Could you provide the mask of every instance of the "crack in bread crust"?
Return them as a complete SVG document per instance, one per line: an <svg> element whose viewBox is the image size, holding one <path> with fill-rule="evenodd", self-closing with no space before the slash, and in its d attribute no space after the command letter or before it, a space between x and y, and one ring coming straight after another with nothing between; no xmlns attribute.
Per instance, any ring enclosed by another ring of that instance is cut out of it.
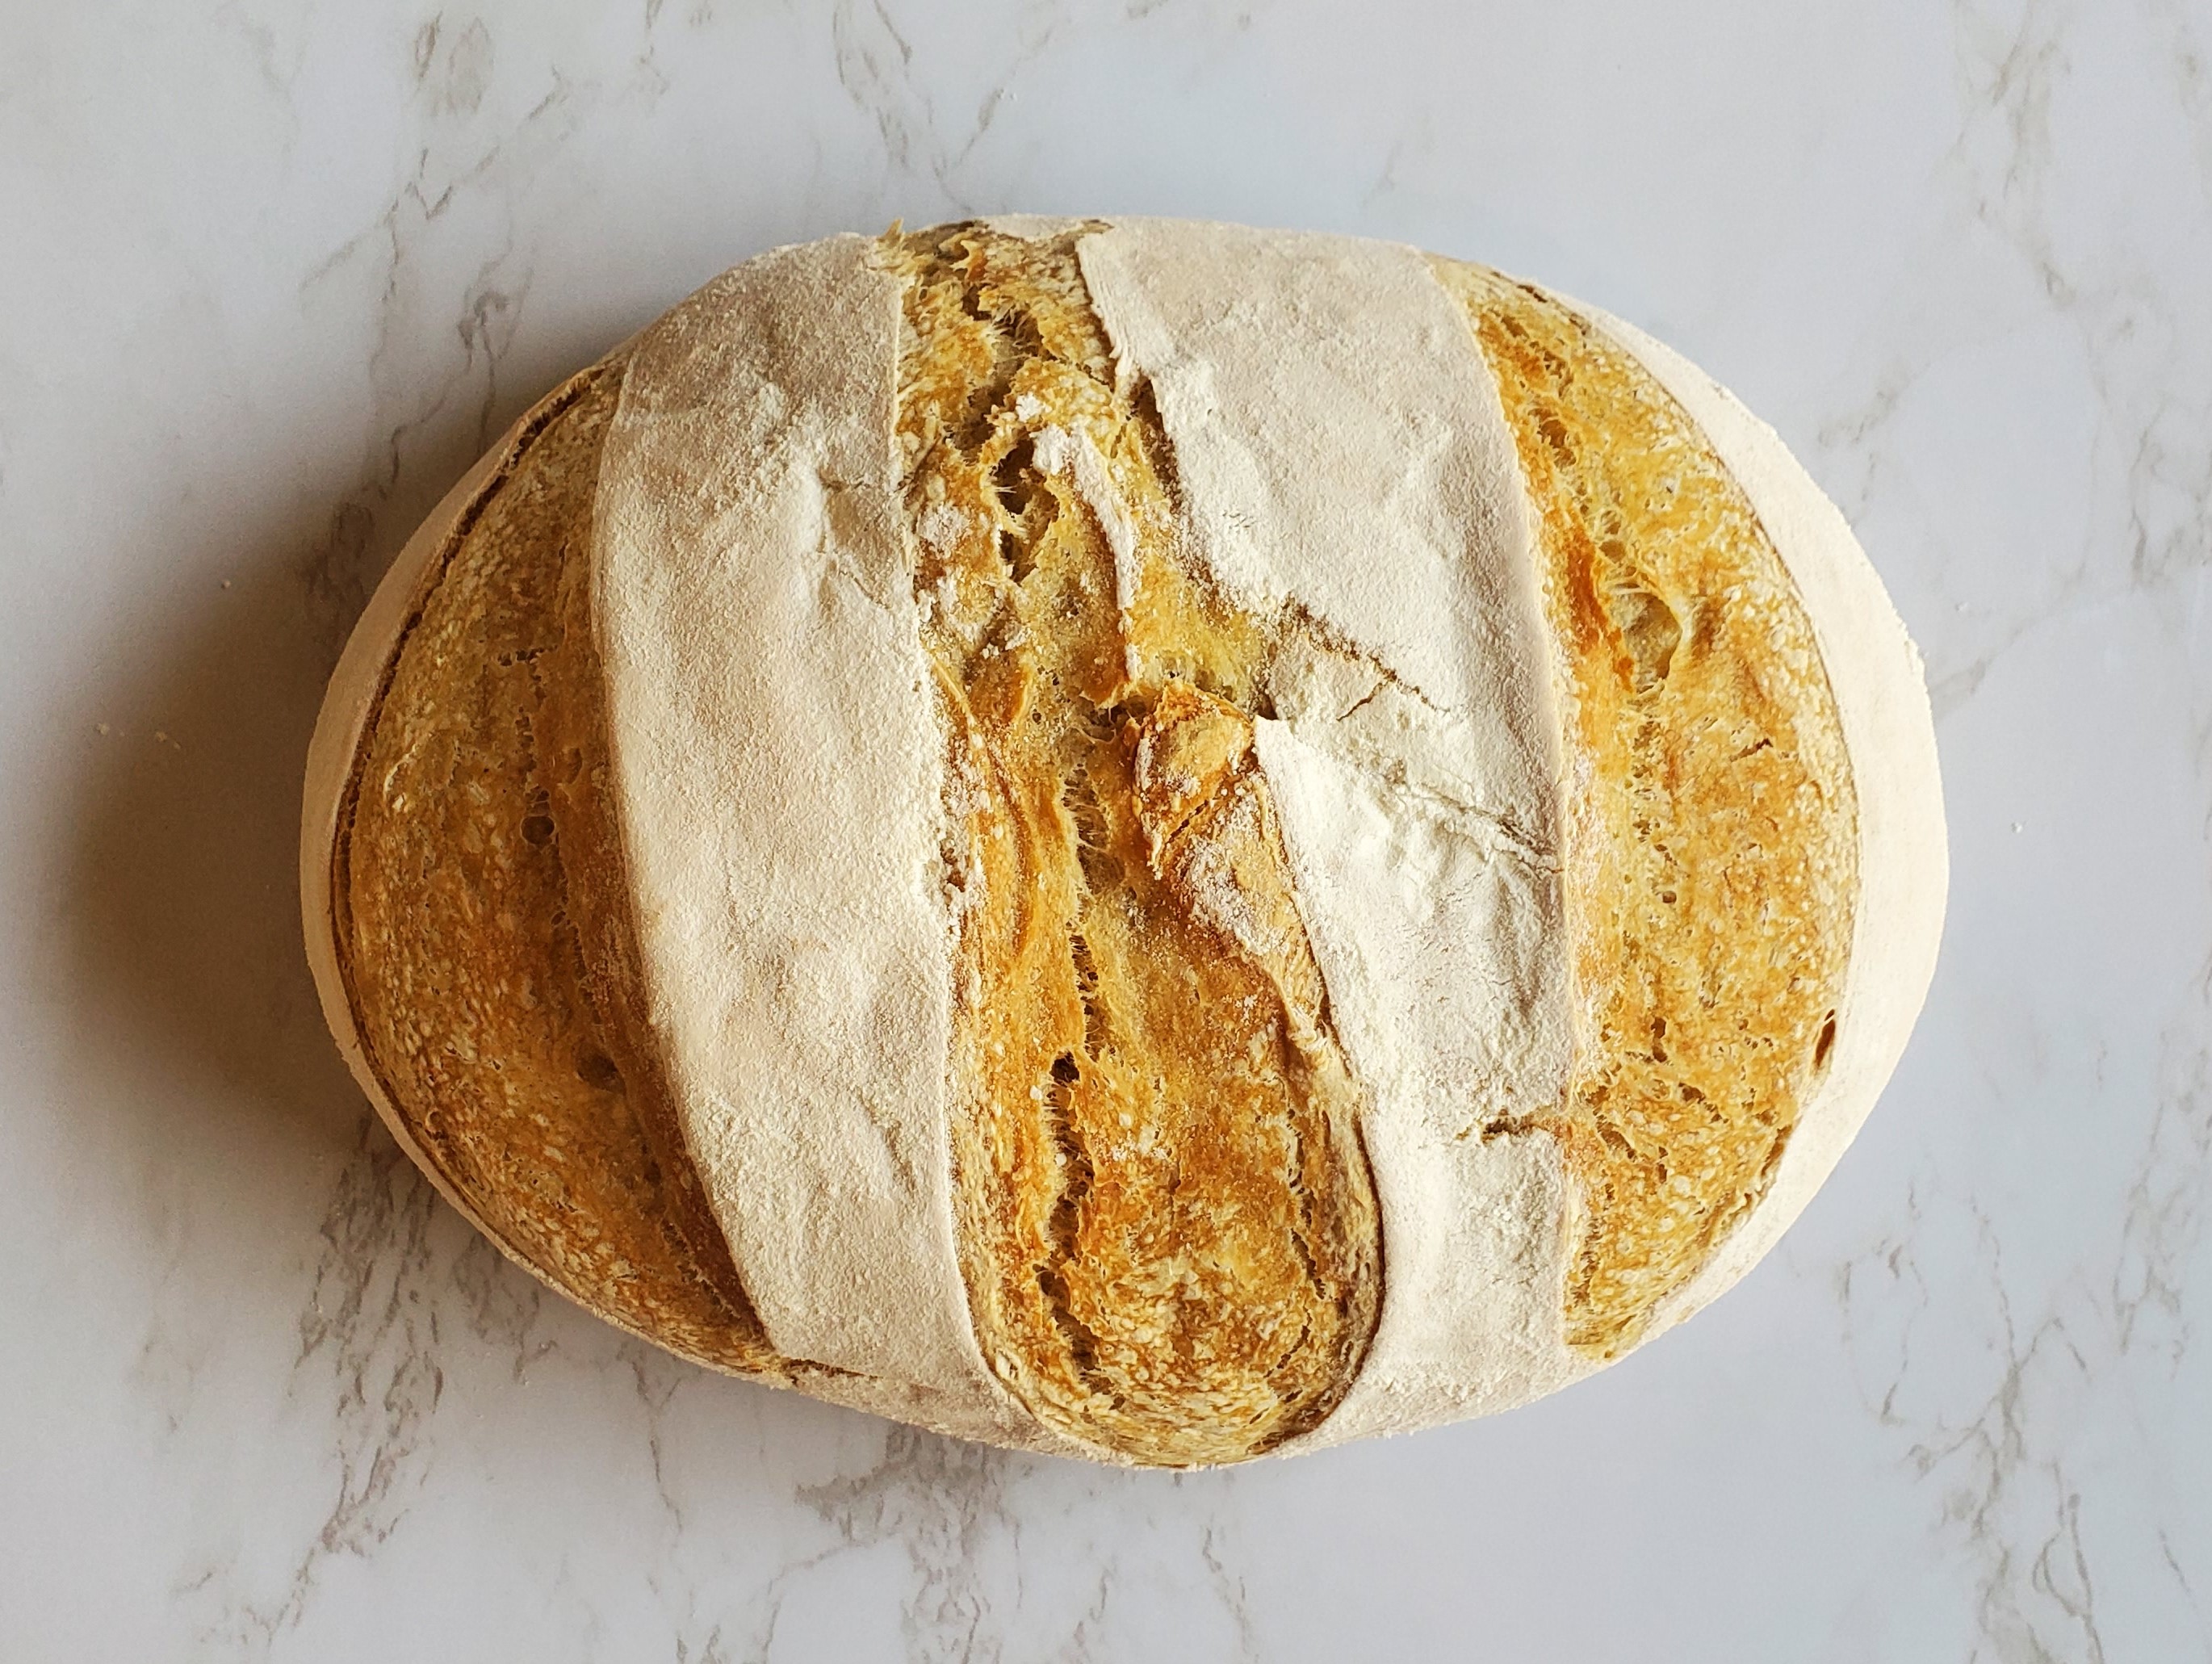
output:
<svg viewBox="0 0 2212 1664"><path fill-rule="evenodd" d="M1252 756L1252 716L1267 714L1267 671L1290 622L1253 620L1223 604L1177 556L1166 444L1144 387L1121 387L1067 235L1035 241L960 226L884 240L882 258L909 280L898 413L926 645L950 734L947 871L957 926L952 1118L963 1270L980 1342L996 1376L1051 1428L1140 1462L1174 1465L1240 1460L1315 1426L1343 1395L1373 1333L1382 1281L1379 1218L1357 1125L1361 1097L1330 1029L1322 980L1296 908L1273 802Z"/></svg>
<svg viewBox="0 0 2212 1664"><path fill-rule="evenodd" d="M1850 948L1856 880L1856 811L1840 720L1805 609L1751 503L1696 425L1632 355L1541 291L1479 267L1434 258L1437 277L1461 302L1495 375L1537 513L1540 575L1568 712L1565 894L1577 993L1578 1060L1564 1108L1537 1121L1559 1137L1584 1203L1564 1301L1568 1344L1605 1357L1636 1344L1659 1303L1685 1284L1765 1193L1798 1115L1827 1064Z"/></svg>
<svg viewBox="0 0 2212 1664"><path fill-rule="evenodd" d="M590 634L587 550L599 446L623 381L620 360L589 369L547 399L450 535L393 654L361 742L332 857L338 962L358 1032L385 1096L428 1160L507 1251L588 1309L701 1363L750 1375L779 1369L699 1193L651 1053L629 1010L635 971L615 833L605 799L605 696Z"/></svg>

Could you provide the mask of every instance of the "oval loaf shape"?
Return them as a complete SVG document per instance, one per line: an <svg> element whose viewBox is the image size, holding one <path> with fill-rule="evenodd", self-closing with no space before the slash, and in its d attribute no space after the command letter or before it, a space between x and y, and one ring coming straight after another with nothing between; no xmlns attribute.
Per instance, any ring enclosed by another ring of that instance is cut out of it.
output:
<svg viewBox="0 0 2212 1664"><path fill-rule="evenodd" d="M1393 244L1192 222L1009 218L781 248L729 271L531 410L410 542L347 647L311 752L301 853L307 943L332 1032L393 1134L446 1195L512 1257L604 1318L700 1363L969 1438L1130 1465L1219 1464L1510 1408L1597 1369L1712 1299L1774 1243L1838 1159L1896 1064L1934 969L1947 873L1934 737L1917 657L1850 531L1773 435L1706 377L1626 325L1530 284Z"/></svg>

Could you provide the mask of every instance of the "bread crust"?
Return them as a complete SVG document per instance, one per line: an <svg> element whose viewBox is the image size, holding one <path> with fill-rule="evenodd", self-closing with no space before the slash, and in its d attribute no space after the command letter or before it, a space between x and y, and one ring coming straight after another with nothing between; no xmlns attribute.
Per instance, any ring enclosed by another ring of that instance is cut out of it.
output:
<svg viewBox="0 0 2212 1664"><path fill-rule="evenodd" d="M1270 790L1253 756L1253 717L1279 631L1226 605L1182 557L1158 418L1137 388L1121 386L1075 257L1085 227L1018 235L978 226L906 239L888 252L908 282L899 416L923 635L947 728L948 864L957 878L952 1138L963 1269L975 1326L995 1375L1042 1422L1128 1459L1169 1466L1241 1460L1322 1422L1349 1386L1374 1328L1381 1284L1379 1225L1358 1126L1363 1102L1334 1034L1322 978L1297 908Z"/></svg>
<svg viewBox="0 0 2212 1664"><path fill-rule="evenodd" d="M1856 876L1850 946L1825 1067L1799 1106L1796 1127L1760 1201L1686 1284L1669 1295L1653 1315L1654 1328L1683 1321L1736 1282L1781 1238L1844 1154L1899 1063L1932 979L1942 940L1948 879L1948 841L1936 736L1921 659L1876 572L1844 519L1778 434L1711 377L1636 327L1583 303L1565 302L1637 359L1686 412L1752 504L1803 600L1853 771Z"/></svg>
<svg viewBox="0 0 2212 1664"><path fill-rule="evenodd" d="M301 861L308 951L332 1032L402 1148L503 1251L609 1321L702 1362L971 1438L1143 1466L1226 1462L1505 1408L1596 1369L1714 1297L1771 1245L1837 1159L1894 1065L1931 973L1944 890L1941 794L1919 663L1849 530L1771 435L1702 374L1619 321L1487 270L1385 246L1216 227L1015 218L783 251L735 271L532 410L411 539L346 648L311 750Z"/></svg>
<svg viewBox="0 0 2212 1664"><path fill-rule="evenodd" d="M1269 709L1255 714L1255 756L1278 806L1301 910L1364 1104L1362 1127L1382 1218L1385 1278L1376 1336L1338 1410L1295 1448L1421 1425L1525 1400L1568 1380L1579 1366L1557 1339L1566 1192L1551 1139L1540 1133L1480 1138L1484 1126L1547 1108L1564 1089L1574 1042L1559 911L1558 731L1518 464L1486 365L1459 311L1416 250L1351 239L1175 222L1119 222L1082 241L1083 275L1127 375L1150 386L1176 470L1177 521L1200 576L1259 636Z"/></svg>
<svg viewBox="0 0 2212 1664"><path fill-rule="evenodd" d="M508 1255L608 1320L714 1367L750 1375L778 1371L717 1236L684 1215L688 1160L647 1134L656 1064L620 1013L604 1005L626 930L605 881L617 862L601 823L598 674L580 623L586 552L576 534L623 367L618 360L588 369L539 403L442 503L388 572L331 686L313 749L301 865L309 949L325 1006L357 1078L411 1159Z"/></svg>
<svg viewBox="0 0 2212 1664"><path fill-rule="evenodd" d="M866 240L848 236L775 252L725 275L639 337L607 438L591 521L596 637L607 678L611 775L653 1042L665 1061L687 1148L770 1343L788 1357L916 1389L910 1412L945 1430L1006 1441L1039 1437L1033 1422L997 1389L976 1347L957 1272L946 1152L945 1063L951 955L939 863L941 769L897 512L892 428L899 284L872 264Z"/></svg>
<svg viewBox="0 0 2212 1664"><path fill-rule="evenodd" d="M1562 690L1569 759L1565 887L1581 1043L1563 1102L1534 1123L1559 1141L1583 1202L1564 1299L1567 1345L1600 1357L1617 1356L1642 1337L1656 1309L1690 1281L1767 1193L1808 1100L1830 1067L1856 908L1858 824L1853 768L1809 616L1751 500L1689 415L1636 357L1549 295L1478 266L1437 261L1438 278L1461 302L1498 378L1538 519L1540 568Z"/></svg>

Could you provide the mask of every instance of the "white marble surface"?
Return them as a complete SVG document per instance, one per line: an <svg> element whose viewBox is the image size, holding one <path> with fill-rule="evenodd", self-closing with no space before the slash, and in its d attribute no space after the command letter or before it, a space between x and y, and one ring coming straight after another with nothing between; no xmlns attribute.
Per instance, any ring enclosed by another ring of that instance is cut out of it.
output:
<svg viewBox="0 0 2212 1664"><path fill-rule="evenodd" d="M2212 1657L2212 8L2203 0L1875 0L1820 6L1036 0L646 0L389 9L283 0L59 6L0 3L0 1654L10 1659L1048 1660L2165 1661ZM725 264L779 240L1008 208L1171 212L1389 234L1523 270L1630 317L1690 352L1779 426L1850 513L1929 659L1948 778L1955 878L1943 964L1911 1053L1868 1131L1781 1251L1700 1320L1587 1385L1498 1421L1220 1474L1140 1476L977 1451L678 1366L566 1308L474 1240L376 1131L319 1026L295 934L295 787L318 689L353 612L415 519L525 402Z"/></svg>

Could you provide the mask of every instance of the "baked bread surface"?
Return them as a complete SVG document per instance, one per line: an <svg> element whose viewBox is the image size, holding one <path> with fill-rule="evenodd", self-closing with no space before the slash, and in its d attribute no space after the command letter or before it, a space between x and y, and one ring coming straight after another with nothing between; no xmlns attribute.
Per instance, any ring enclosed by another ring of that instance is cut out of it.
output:
<svg viewBox="0 0 2212 1664"><path fill-rule="evenodd" d="M1769 1187L1802 1104L1830 1061L1851 937L1857 827L1850 757L1809 619L1749 499L1682 408L1627 350L1562 303L1481 267L1438 262L1442 282L1465 305L1494 372L1540 522L1541 582L1570 709L1566 896L1583 1042L1565 1103L1542 1123L1560 1139L1584 1205L1565 1294L1568 1344L1612 1354L1628 1344Z"/></svg>
<svg viewBox="0 0 2212 1664"><path fill-rule="evenodd" d="M606 936L627 928L605 882L620 872L600 790L606 735L587 610L588 515L600 444L621 386L620 359L587 370L526 417L496 470L435 554L368 726L332 852L336 936L367 1057L417 1154L501 1246L593 1310L702 1362L752 1373L775 1363L704 1209L684 1194L689 1158L650 1137L656 1067L624 1023Z"/></svg>
<svg viewBox="0 0 2212 1664"><path fill-rule="evenodd" d="M1110 344L1087 301L1073 231L1036 240L983 228L903 240L896 254L908 283L898 425L925 642L945 718L957 928L953 1127L966 1288L993 1371L1042 1418L1152 1462L1218 1461L1260 1451L1319 1424L1348 1384L1373 1329L1381 1292L1379 1224L1358 1129L1361 1095L1331 1029L1322 978L1297 909L1271 794L1254 756L1252 722L1285 627L1228 606L1180 562L1158 418L1117 386Z"/></svg>
<svg viewBox="0 0 2212 1664"><path fill-rule="evenodd" d="M505 1249L592 1309L694 1358L977 1438L1146 1465L1217 1463L1508 1406L1599 1367L1720 1291L1801 1206L1880 1089L1924 987L1941 908L1941 819L1916 660L1839 521L1775 541L1825 502L1727 419L1733 467L1626 328L1498 274L1381 245L1161 222L1006 221L806 246L743 266L540 406L422 563L343 737L335 809L312 799L302 863L332 1024L408 1147ZM1904 744L1875 781L1881 917L1864 917L1857 740L1873 710ZM1811 548L1858 612L1823 634L1792 573ZM1906 995L1869 1004L1874 949ZM1350 352L1374 385L1338 398Z"/></svg>

